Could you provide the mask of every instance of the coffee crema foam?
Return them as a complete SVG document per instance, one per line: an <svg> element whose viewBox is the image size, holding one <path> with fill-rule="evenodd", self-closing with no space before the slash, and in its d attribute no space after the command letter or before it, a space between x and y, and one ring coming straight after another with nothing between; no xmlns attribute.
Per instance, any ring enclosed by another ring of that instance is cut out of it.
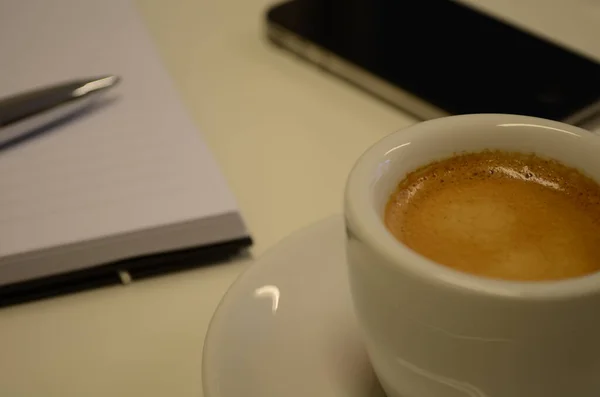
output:
<svg viewBox="0 0 600 397"><path fill-rule="evenodd" d="M568 279L600 270L600 185L574 168L535 155L500 151L485 151L478 153L462 154L427 165L407 175L390 198L385 211L385 223L390 232L401 242L422 255L434 261L461 271L490 278L527 281Z"/></svg>

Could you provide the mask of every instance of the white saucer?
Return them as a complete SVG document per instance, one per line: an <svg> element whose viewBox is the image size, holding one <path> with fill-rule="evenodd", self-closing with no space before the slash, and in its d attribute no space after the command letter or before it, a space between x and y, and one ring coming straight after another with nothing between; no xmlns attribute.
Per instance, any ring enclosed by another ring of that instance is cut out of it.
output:
<svg viewBox="0 0 600 397"><path fill-rule="evenodd" d="M359 335L351 305L346 276L344 242L344 223L340 215L322 221L291 235L268 252L247 270L232 286L221 302L212 320L204 346L203 369L204 397L379 397L384 395L374 375Z"/></svg>

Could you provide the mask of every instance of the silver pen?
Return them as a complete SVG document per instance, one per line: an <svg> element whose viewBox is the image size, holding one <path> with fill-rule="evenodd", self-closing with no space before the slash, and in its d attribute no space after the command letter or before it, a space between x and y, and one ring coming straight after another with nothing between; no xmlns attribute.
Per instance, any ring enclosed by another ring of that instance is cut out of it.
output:
<svg viewBox="0 0 600 397"><path fill-rule="evenodd" d="M89 105L104 92L113 87L120 81L119 77L113 75L100 77L70 81L21 93L5 98L0 98L0 147L24 139L33 132L37 131L45 126L74 114Z"/></svg>

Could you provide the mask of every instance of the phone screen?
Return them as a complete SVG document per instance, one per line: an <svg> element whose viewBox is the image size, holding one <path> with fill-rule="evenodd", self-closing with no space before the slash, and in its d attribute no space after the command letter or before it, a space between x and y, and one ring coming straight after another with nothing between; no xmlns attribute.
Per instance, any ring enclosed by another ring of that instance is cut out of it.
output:
<svg viewBox="0 0 600 397"><path fill-rule="evenodd" d="M325 49L452 114L477 113L515 113L562 120L600 100L600 65L589 59L452 1L442 0L296 0L273 7L268 14L269 21L297 34Z"/></svg>

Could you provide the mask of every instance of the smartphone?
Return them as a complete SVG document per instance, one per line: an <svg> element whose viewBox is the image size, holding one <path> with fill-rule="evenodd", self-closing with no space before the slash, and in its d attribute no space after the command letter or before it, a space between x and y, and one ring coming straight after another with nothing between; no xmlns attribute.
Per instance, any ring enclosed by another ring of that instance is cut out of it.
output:
<svg viewBox="0 0 600 397"><path fill-rule="evenodd" d="M506 113L536 116L579 125L600 112L600 65L595 61L454 1L441 0L293 0L273 6L266 12L267 36L273 43L346 80L384 100L423 119L466 113Z"/></svg>

